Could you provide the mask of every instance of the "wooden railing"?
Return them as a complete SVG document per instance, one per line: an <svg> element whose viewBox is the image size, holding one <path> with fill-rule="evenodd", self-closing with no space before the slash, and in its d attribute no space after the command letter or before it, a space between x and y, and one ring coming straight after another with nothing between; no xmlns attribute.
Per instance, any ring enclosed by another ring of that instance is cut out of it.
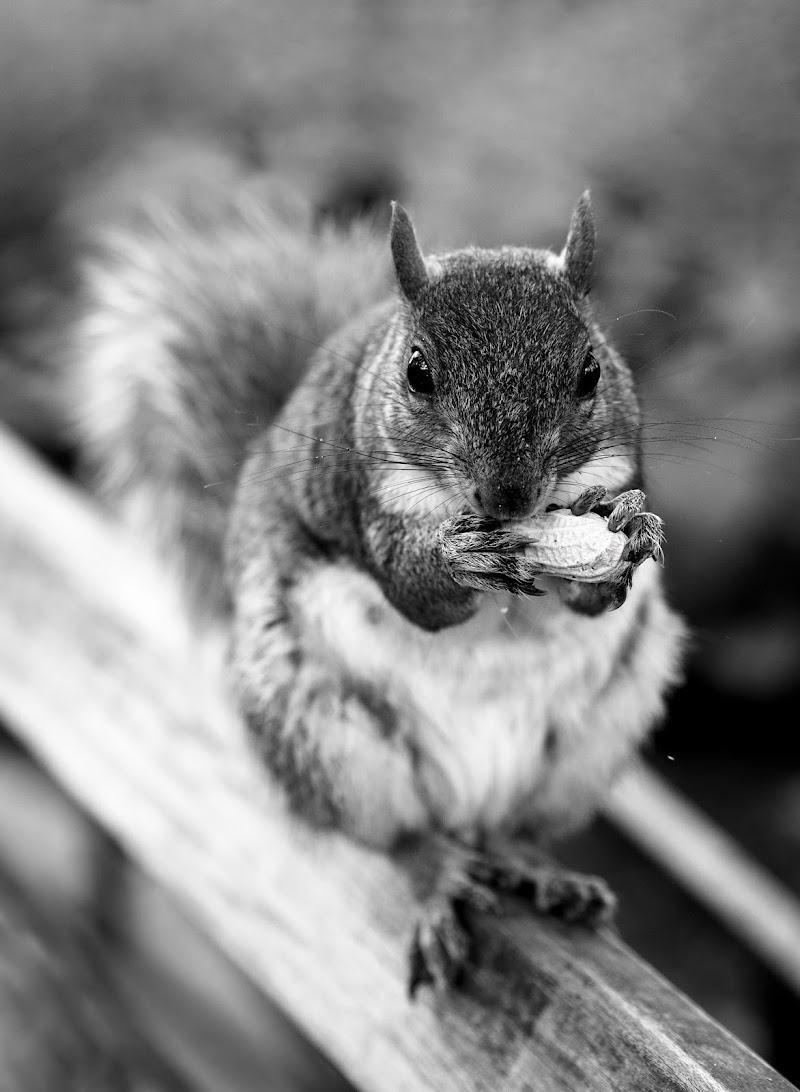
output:
<svg viewBox="0 0 800 1092"><path fill-rule="evenodd" d="M415 909L413 894L393 862L334 835L311 834L288 819L250 754L221 682L221 642L209 637L200 649L187 631L169 583L77 489L58 479L14 439L0 434L0 714L39 759L149 873L175 894L216 943L365 1092L394 1092L534 1089L538 1092L789 1089L789 1084L628 950L614 934L593 935L538 919L515 907L482 928L480 968L463 989L441 997L425 991L410 1005L404 987L406 944Z"/></svg>

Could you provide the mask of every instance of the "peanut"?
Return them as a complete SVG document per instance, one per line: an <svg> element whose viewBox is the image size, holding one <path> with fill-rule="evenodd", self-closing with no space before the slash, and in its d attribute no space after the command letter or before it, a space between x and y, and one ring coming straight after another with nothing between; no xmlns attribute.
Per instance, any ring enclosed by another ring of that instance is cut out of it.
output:
<svg viewBox="0 0 800 1092"><path fill-rule="evenodd" d="M537 538L525 548L525 556L540 566L543 574L586 582L600 582L616 577L623 568L622 554L627 542L627 536L621 531L613 532L608 529L607 520L593 512L577 517L568 509L560 509L540 515L525 524Z"/></svg>

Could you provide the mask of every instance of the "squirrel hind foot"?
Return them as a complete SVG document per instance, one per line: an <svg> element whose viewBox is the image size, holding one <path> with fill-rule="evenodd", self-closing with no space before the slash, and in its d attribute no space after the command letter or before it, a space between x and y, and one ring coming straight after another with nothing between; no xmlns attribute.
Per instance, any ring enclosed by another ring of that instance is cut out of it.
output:
<svg viewBox="0 0 800 1092"><path fill-rule="evenodd" d="M504 892L522 900L537 913L576 925L597 929L612 921L616 912L617 898L603 878L565 869L553 862L530 861L511 852L501 851L476 854L468 864L468 873L471 880L496 892Z"/></svg>

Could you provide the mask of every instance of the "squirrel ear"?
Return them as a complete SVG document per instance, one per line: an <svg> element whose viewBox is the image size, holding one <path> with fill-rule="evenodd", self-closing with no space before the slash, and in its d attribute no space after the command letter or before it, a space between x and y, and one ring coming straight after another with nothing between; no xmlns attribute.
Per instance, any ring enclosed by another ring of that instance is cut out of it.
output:
<svg viewBox="0 0 800 1092"><path fill-rule="evenodd" d="M397 281L404 295L412 303L429 282L425 261L416 238L414 228L406 211L399 203L393 201L390 234L390 241Z"/></svg>
<svg viewBox="0 0 800 1092"><path fill-rule="evenodd" d="M590 193L587 189L579 200L572 214L567 240L562 256L564 275L579 297L585 296L591 287L593 266L596 248L596 231Z"/></svg>

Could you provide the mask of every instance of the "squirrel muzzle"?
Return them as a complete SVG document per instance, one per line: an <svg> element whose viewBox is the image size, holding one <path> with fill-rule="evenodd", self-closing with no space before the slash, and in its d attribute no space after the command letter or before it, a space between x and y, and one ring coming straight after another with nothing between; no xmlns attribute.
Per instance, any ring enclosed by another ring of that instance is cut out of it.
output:
<svg viewBox="0 0 800 1092"><path fill-rule="evenodd" d="M546 492L541 479L533 480L527 475L517 478L496 477L487 475L479 480L473 492L473 501L482 514L501 521L525 519L531 516L538 510Z"/></svg>

